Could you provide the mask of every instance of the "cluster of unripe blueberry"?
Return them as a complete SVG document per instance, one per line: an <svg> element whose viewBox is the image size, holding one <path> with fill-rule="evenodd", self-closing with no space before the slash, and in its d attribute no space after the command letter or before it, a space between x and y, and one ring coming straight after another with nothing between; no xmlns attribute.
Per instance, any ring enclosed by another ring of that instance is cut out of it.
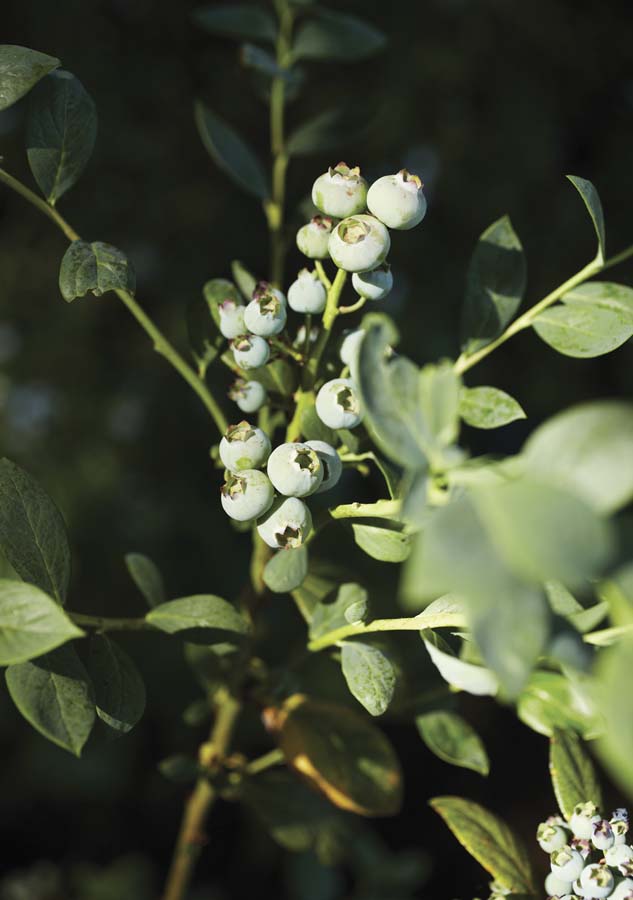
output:
<svg viewBox="0 0 633 900"><path fill-rule="evenodd" d="M404 230L416 226L426 214L426 204L420 179L404 170L394 175L380 178L369 187L358 169L341 163L316 179L311 196L320 213L297 232L297 247L311 260L331 258L338 268L352 273L352 285L362 300L379 300L385 298L393 286L393 277L386 259L390 246L389 228ZM232 519L245 522L257 520L258 533L274 549L300 548L311 531L312 519L304 498L334 487L342 473L342 462L335 448L323 441L289 442L272 449L270 439L262 429L245 421L229 427L220 444L219 456L228 474L220 492L223 509ZM235 363L246 375L234 383L229 394L243 413L253 414L269 400L264 385L246 374L268 364L275 345L283 351L288 309L307 316L324 313L328 300L327 280L320 271L303 268L286 294L266 281L258 283L247 306L233 294L218 304L219 329L229 341ZM353 378L344 370L341 376L323 383L316 395L315 410L322 423L332 430L355 428L363 420L360 400ZM354 365L363 331L351 332L342 343L340 355L344 366L354 374ZM295 344L310 347L313 337L309 323L301 328Z"/></svg>

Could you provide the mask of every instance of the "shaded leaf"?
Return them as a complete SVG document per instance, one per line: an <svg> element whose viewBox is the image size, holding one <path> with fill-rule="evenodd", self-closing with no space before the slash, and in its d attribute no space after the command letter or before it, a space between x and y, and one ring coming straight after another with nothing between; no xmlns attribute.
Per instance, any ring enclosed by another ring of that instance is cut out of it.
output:
<svg viewBox="0 0 633 900"><path fill-rule="evenodd" d="M410 553L411 540L409 535L394 528L377 527L372 525L353 523L352 527L356 544L371 557L380 561L398 563L404 561Z"/></svg>
<svg viewBox="0 0 633 900"><path fill-rule="evenodd" d="M470 769L486 776L489 772L489 761L485 748L481 739L469 723L456 713L444 710L436 710L416 716L415 723L421 738L429 749L437 756L450 764Z"/></svg>
<svg viewBox="0 0 633 900"><path fill-rule="evenodd" d="M330 632L349 624L346 612L351 608L359 605L366 609L368 597L367 592L361 585L354 583L345 583L340 585L334 595L333 590L335 586L333 582L325 582L324 591L318 598L313 606L309 634L310 639L314 640ZM314 576L309 576L309 580Z"/></svg>
<svg viewBox="0 0 633 900"><path fill-rule="evenodd" d="M231 3L223 5L215 5L194 10L192 16L194 23L204 30L213 34L240 39L263 40L274 42L277 30L274 18L263 8L254 4Z"/></svg>
<svg viewBox="0 0 633 900"><path fill-rule="evenodd" d="M253 152L234 129L209 110L205 105L198 101L194 108L195 119L203 144L220 169L230 176L237 185L247 192L262 200L267 199L269 192L268 182L264 168Z"/></svg>
<svg viewBox="0 0 633 900"><path fill-rule="evenodd" d="M90 639L88 662L88 670L94 687L96 708L99 718L117 734L128 733L142 717L145 707L146 695L144 683L136 666L127 653L116 643L104 635L95 634Z"/></svg>
<svg viewBox="0 0 633 900"><path fill-rule="evenodd" d="M541 734L552 736L557 729L575 730L586 739L590 739L601 733L605 725L597 707L593 687L590 682L573 680L556 672L536 672L532 673L528 683L519 697L517 703L517 716L531 728Z"/></svg>
<svg viewBox="0 0 633 900"><path fill-rule="evenodd" d="M279 551L269 560L264 569L263 576L264 582L269 589L276 593L288 593L299 587L305 579L308 569L308 550L303 546L295 550L289 551Z"/></svg>
<svg viewBox="0 0 633 900"><path fill-rule="evenodd" d="M125 562L129 573L150 607L155 607L163 603L166 599L166 594L162 576L156 564L148 557L139 553L128 553L125 557Z"/></svg>
<svg viewBox="0 0 633 900"><path fill-rule="evenodd" d="M40 52L16 45L5 45L0 45L0 112L13 104L30 91L38 81L61 64L59 60Z"/></svg>
<svg viewBox="0 0 633 900"><path fill-rule="evenodd" d="M244 298L249 301L252 299L252 295L257 283L255 278L244 266L238 259L231 262L231 270L233 278L236 284Z"/></svg>
<svg viewBox="0 0 633 900"><path fill-rule="evenodd" d="M91 243L78 240L71 243L65 253L60 266L59 285L63 298L68 302L85 295L89 292L98 297L109 291L124 290L134 295L136 284L136 277L131 263L123 253L112 245L98 241Z"/></svg>
<svg viewBox="0 0 633 900"><path fill-rule="evenodd" d="M575 805L591 801L598 807L602 807L602 793L593 764L580 738L573 732L556 729L551 739L549 766L553 789L562 814L569 822Z"/></svg>
<svg viewBox="0 0 633 900"><path fill-rule="evenodd" d="M470 426L482 429L490 429L503 426L519 419L526 418L526 414L518 402L507 393L494 387L480 386L481 387L469 388L463 387L460 394L459 413L463 420Z"/></svg>
<svg viewBox="0 0 633 900"><path fill-rule="evenodd" d="M452 444L457 438L459 430L459 407L461 386L460 377L455 373L452 361L447 360L437 364L427 364L420 370L419 383L419 399L422 421L424 425L423 443L428 457L432 458L437 455L437 451Z"/></svg>
<svg viewBox="0 0 633 900"><path fill-rule="evenodd" d="M386 45L386 39L383 33L374 26L355 16L328 9L319 9L317 17L304 20L297 29L292 49L293 58L300 59L335 60L342 62L355 62L366 58L380 51Z"/></svg>
<svg viewBox="0 0 633 900"><path fill-rule="evenodd" d="M54 600L38 588L25 582L3 579L0 582L0 666L20 663L48 652L70 640L83 636L84 632L73 623Z"/></svg>
<svg viewBox="0 0 633 900"><path fill-rule="evenodd" d="M452 654L447 645L430 630L425 628L421 633L426 648L432 661L445 681L454 687L478 696L496 696L499 686L497 676L487 668L467 662Z"/></svg>
<svg viewBox="0 0 633 900"><path fill-rule="evenodd" d="M601 262L604 262L605 246L605 226L602 205L597 191L594 185L589 181L578 176L568 175L567 177L579 193L591 217L598 240L598 250L595 258Z"/></svg>
<svg viewBox="0 0 633 900"><path fill-rule="evenodd" d="M183 754L176 754L159 761L158 768L162 776L171 781L178 784L190 784L197 780L199 773L199 769L194 759Z"/></svg>
<svg viewBox="0 0 633 900"><path fill-rule="evenodd" d="M393 697L396 684L396 674L393 664L383 650L376 646L358 641L351 641L343 644L341 651L341 661L342 671L350 692L372 716L382 715L387 709Z"/></svg>
<svg viewBox="0 0 633 900"><path fill-rule="evenodd" d="M321 113L298 126L289 136L286 145L286 150L289 156L308 156L324 152L341 143L345 138L345 133L350 131L349 122L349 111L336 108L332 108Z"/></svg>
<svg viewBox="0 0 633 900"><path fill-rule="evenodd" d="M232 605L222 598L212 595L196 595L169 601L153 608L145 617L147 622L159 629L170 634L186 631L203 632L200 636L201 640L210 643L234 639L238 636L244 636L249 630L249 623ZM193 635L186 635L187 639L191 640Z"/></svg>

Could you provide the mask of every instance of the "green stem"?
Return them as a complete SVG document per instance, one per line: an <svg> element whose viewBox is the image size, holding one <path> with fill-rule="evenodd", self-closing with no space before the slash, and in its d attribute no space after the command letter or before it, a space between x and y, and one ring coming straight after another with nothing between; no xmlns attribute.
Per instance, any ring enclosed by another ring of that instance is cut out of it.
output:
<svg viewBox="0 0 633 900"><path fill-rule="evenodd" d="M307 367L310 382L312 386L317 379L320 361L327 345L334 322L338 314L338 308L340 299L347 277L347 272L339 268L328 292L326 304L322 319L322 329Z"/></svg>
<svg viewBox="0 0 633 900"><path fill-rule="evenodd" d="M330 280L321 261L322 260L315 260L315 268L320 280L326 289L326 291L329 291L332 285Z"/></svg>
<svg viewBox="0 0 633 900"><path fill-rule="evenodd" d="M276 748L248 763L244 771L249 775L255 775L273 766L280 764L284 762L284 753L278 748Z"/></svg>
<svg viewBox="0 0 633 900"><path fill-rule="evenodd" d="M269 344L276 349L282 354L287 356L299 363L303 363L304 357L302 353L296 350L290 345L276 338L269 338Z"/></svg>
<svg viewBox="0 0 633 900"><path fill-rule="evenodd" d="M402 504L400 500L390 500L385 499L370 503L360 503L356 502L349 504L344 504L333 508L329 511L332 518L336 519L351 518L360 518L364 517L373 518L396 518L400 515Z"/></svg>
<svg viewBox="0 0 633 900"><path fill-rule="evenodd" d="M361 309L367 303L367 299L363 297L359 297L358 301L348 306L343 307L339 307L338 312L341 315L350 314L355 312Z"/></svg>
<svg viewBox="0 0 633 900"><path fill-rule="evenodd" d="M271 281L281 287L283 283L285 254L285 248L283 232L285 214L285 185L288 156L285 150L285 78L281 75L274 77L271 84L270 101L270 141L273 160L272 173L272 196L267 208L267 213L271 242ZM286 0L278 0L275 4L279 20L279 25L276 43L276 61L279 68L285 70L290 66L293 17L293 12Z"/></svg>
<svg viewBox="0 0 633 900"><path fill-rule="evenodd" d="M72 621L79 626L94 629L99 632L114 631L126 631L153 630L153 626L143 618L123 618L105 617L88 615L72 612L66 612Z"/></svg>
<svg viewBox="0 0 633 900"><path fill-rule="evenodd" d="M185 361L143 310L132 295L126 290L115 290L117 295L152 340L156 351L162 355L192 388L196 392L211 415L221 435L225 433L228 423L219 405L202 379ZM61 215L27 187L0 168L0 180L24 198L56 224L71 242L81 239L79 235Z"/></svg>
<svg viewBox="0 0 633 900"><path fill-rule="evenodd" d="M386 619L378 619L366 624L360 623L343 626L317 638L308 643L308 649L314 653L324 649L338 644L348 638L365 634L390 631L421 631L428 628L455 627L462 628L466 624L464 616L456 612L451 613L438 613L434 616L422 614L418 617ZM423 620L419 621L422 616Z"/></svg>

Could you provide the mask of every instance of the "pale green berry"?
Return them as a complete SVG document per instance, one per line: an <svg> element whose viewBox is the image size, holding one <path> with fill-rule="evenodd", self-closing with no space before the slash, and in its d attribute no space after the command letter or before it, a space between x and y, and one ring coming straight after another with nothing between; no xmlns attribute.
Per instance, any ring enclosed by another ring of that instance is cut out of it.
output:
<svg viewBox="0 0 633 900"><path fill-rule="evenodd" d="M280 497L274 502L270 510L258 524L257 529L260 536L268 546L277 549L296 549L303 545L312 530L312 518L309 509L303 501L295 497Z"/></svg>
<svg viewBox="0 0 633 900"><path fill-rule="evenodd" d="M246 308L244 314L244 320L248 331L261 337L269 337L279 334L285 327L287 316L285 304L269 290L251 301Z"/></svg>
<svg viewBox="0 0 633 900"><path fill-rule="evenodd" d="M267 401L267 392L264 386L260 382L253 380L249 381L242 379L237 379L231 387L228 394L229 398L235 402L241 411L248 413L252 413L258 411Z"/></svg>
<svg viewBox="0 0 633 900"><path fill-rule="evenodd" d="M610 900L633 900L633 878L624 878L616 885L612 894Z"/></svg>
<svg viewBox="0 0 633 900"><path fill-rule="evenodd" d="M344 218L364 211L366 207L367 189L367 183L360 173L360 167L349 168L346 163L342 162L335 167L329 168L327 172L317 178L312 189L312 200L315 206L325 215L338 218Z"/></svg>
<svg viewBox="0 0 633 900"><path fill-rule="evenodd" d="M342 362L352 370L356 368L360 348L365 332L362 328L347 332L344 337L340 348L339 355Z"/></svg>
<svg viewBox="0 0 633 900"><path fill-rule="evenodd" d="M390 228L398 230L407 230L413 228L423 220L428 205L424 196L422 183L418 176L410 174L405 168L394 175L383 176L373 183L369 189L367 197L367 204L371 213Z"/></svg>
<svg viewBox="0 0 633 900"><path fill-rule="evenodd" d="M270 282L262 280L257 283L255 288L253 291L251 299L256 300L270 299L274 297L278 300L280 304L286 307L287 303L286 297L282 291L275 287Z"/></svg>
<svg viewBox="0 0 633 900"><path fill-rule="evenodd" d="M311 440L304 443L316 452L321 462L323 470L323 478L321 484L315 492L318 494L333 488L339 481L342 473L342 463L339 455L335 449L329 443L319 440Z"/></svg>
<svg viewBox="0 0 633 900"><path fill-rule="evenodd" d="M244 421L242 421L236 425L230 425L219 446L219 452L220 458L225 468L234 473L242 470L256 469L264 465L267 461L271 451L270 439L263 430Z"/></svg>
<svg viewBox="0 0 633 900"><path fill-rule="evenodd" d="M393 277L389 263L384 263L373 270L366 272L355 272L352 276L352 285L357 294L366 299L376 301L384 299L390 292L393 286Z"/></svg>
<svg viewBox="0 0 633 900"><path fill-rule="evenodd" d="M288 304L296 313L311 314L320 314L325 309L327 294L325 287L320 280L316 271L305 268L298 273L297 278L288 289Z"/></svg>
<svg viewBox="0 0 633 900"><path fill-rule="evenodd" d="M328 247L331 258L338 267L350 272L364 272L375 268L385 260L389 252L391 242L387 228L373 216L367 215L357 215L345 219L336 226L329 239Z"/></svg>
<svg viewBox="0 0 633 900"><path fill-rule="evenodd" d="M584 867L584 861L582 855L577 851L568 846L562 848L553 852L550 858L551 870L554 875L562 881L570 883L579 877Z"/></svg>
<svg viewBox="0 0 633 900"><path fill-rule="evenodd" d="M594 820L599 820L597 807L591 802L577 804L574 808L570 820L570 826L575 836L586 840L590 840L592 836L593 824Z"/></svg>
<svg viewBox="0 0 633 900"><path fill-rule="evenodd" d="M629 819L628 812L625 808L620 808L615 810L610 821L614 837L615 844L622 844L626 843L626 838L629 828Z"/></svg>
<svg viewBox="0 0 633 900"><path fill-rule="evenodd" d="M266 365L270 357L270 348L266 340L260 336L254 335L242 335L233 340L231 344L234 360L239 367L246 370L257 368Z"/></svg>
<svg viewBox="0 0 633 900"><path fill-rule="evenodd" d="M542 850L547 853L551 853L565 846L568 842L568 833L562 826L548 822L544 822L539 825L537 831L537 841Z"/></svg>
<svg viewBox="0 0 633 900"><path fill-rule="evenodd" d="M579 878L580 884L584 891L586 896L590 897L594 900L600 900L607 897L612 893L615 882L614 876L608 867L604 865L592 864L584 868Z"/></svg>
<svg viewBox="0 0 633 900"><path fill-rule="evenodd" d="M633 862L633 848L625 844L615 844L614 846L605 851L604 855L607 865L622 870L622 867L626 868Z"/></svg>
<svg viewBox="0 0 633 900"><path fill-rule="evenodd" d="M552 873L547 875L544 885L546 896L560 897L571 892L572 886L571 882L561 879Z"/></svg>
<svg viewBox="0 0 633 900"><path fill-rule="evenodd" d="M360 399L352 380L339 378L325 383L318 392L316 400L316 410L319 417L324 424L333 429L350 429L356 427L362 420L362 412Z"/></svg>
<svg viewBox="0 0 633 900"><path fill-rule="evenodd" d="M244 323L244 316L245 306L236 302L229 298L218 304L219 324L219 328L222 335L229 340L233 339L245 333L247 330Z"/></svg>
<svg viewBox="0 0 633 900"><path fill-rule="evenodd" d="M609 822L605 818L593 823L592 830L592 842L595 848L602 851L607 850L615 844L615 836L612 828Z"/></svg>
<svg viewBox="0 0 633 900"><path fill-rule="evenodd" d="M300 228L296 237L297 246L301 253L311 259L326 259L329 254L329 239L337 220L327 216L317 215L312 218L310 222Z"/></svg>
<svg viewBox="0 0 633 900"><path fill-rule="evenodd" d="M274 490L270 481L263 472L254 469L241 471L237 474L229 473L227 478L221 490L221 501L224 511L232 518L238 521L248 521L258 518L266 512L273 503L274 495Z"/></svg>
<svg viewBox="0 0 633 900"><path fill-rule="evenodd" d="M271 454L268 460L267 469L268 476L276 490L284 496L305 497L315 492L322 483L324 473L322 464L318 454L305 443L286 443L277 447Z"/></svg>

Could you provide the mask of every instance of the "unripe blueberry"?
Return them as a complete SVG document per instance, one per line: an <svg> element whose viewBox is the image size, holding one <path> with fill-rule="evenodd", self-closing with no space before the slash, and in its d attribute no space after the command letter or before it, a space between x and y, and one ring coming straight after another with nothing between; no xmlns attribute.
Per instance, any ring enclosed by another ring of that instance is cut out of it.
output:
<svg viewBox="0 0 633 900"><path fill-rule="evenodd" d="M599 819L597 807L591 802L578 804L574 807L570 821L570 826L575 836L589 841L592 837L593 821Z"/></svg>
<svg viewBox="0 0 633 900"><path fill-rule="evenodd" d="M303 501L295 497L283 497L276 500L267 514L257 526L258 533L267 545L276 549L295 549L301 546L308 537L312 527L312 518L309 509Z"/></svg>
<svg viewBox="0 0 633 900"><path fill-rule="evenodd" d="M263 472L253 469L248 469L235 474L230 473L221 489L221 501L224 511L232 518L238 521L249 521L257 518L264 514L272 505L274 497L274 491L271 482Z"/></svg>
<svg viewBox="0 0 633 900"><path fill-rule="evenodd" d="M355 291L362 297L367 299L376 301L384 299L390 292L393 286L393 275L390 267L388 263L384 263L374 269L366 272L355 272L352 276L352 285Z"/></svg>
<svg viewBox="0 0 633 900"><path fill-rule="evenodd" d="M334 487L340 479L342 472L343 466L339 455L333 447L326 442L318 440L311 440L305 442L307 446L316 452L321 462L323 471L323 480L315 493L321 493Z"/></svg>
<svg viewBox="0 0 633 900"><path fill-rule="evenodd" d="M611 896L611 900L633 900L633 878L623 878L616 886Z"/></svg>
<svg viewBox="0 0 633 900"><path fill-rule="evenodd" d="M269 282L264 280L262 280L257 283L255 288L253 291L251 299L256 300L269 299L273 297L277 299L285 308L287 304L286 297L284 293Z"/></svg>
<svg viewBox="0 0 633 900"><path fill-rule="evenodd" d="M342 162L335 167L329 168L327 172L317 178L312 189L312 200L315 206L324 214L331 217L344 218L364 211L366 207L367 189L367 183L360 173L360 167L349 168L346 163Z"/></svg>
<svg viewBox="0 0 633 900"><path fill-rule="evenodd" d="M277 447L269 456L267 468L268 476L278 492L284 496L305 497L315 492L322 483L324 473L322 464L318 454L304 443L286 443Z"/></svg>
<svg viewBox="0 0 633 900"><path fill-rule="evenodd" d="M333 429L350 429L358 425L362 420L362 414L360 400L353 382L349 379L338 378L325 383L318 392L316 399L316 410L319 417L324 424Z"/></svg>
<svg viewBox="0 0 633 900"><path fill-rule="evenodd" d="M229 426L226 434L222 439L219 446L219 452L220 458L225 468L234 473L243 470L259 468L265 464L270 454L271 448L270 440L263 430L246 422L242 421L236 425Z"/></svg>
<svg viewBox="0 0 633 900"><path fill-rule="evenodd" d="M570 843L571 847L579 852L585 861L589 857L593 849L593 847L590 841L583 839L574 837Z"/></svg>
<svg viewBox="0 0 633 900"><path fill-rule="evenodd" d="M220 331L224 337L230 340L235 338L245 333L246 329L244 322L244 316L245 306L236 302L229 298L218 304L219 326Z"/></svg>
<svg viewBox="0 0 633 900"><path fill-rule="evenodd" d="M337 220L327 216L315 215L310 222L300 228L296 237L297 248L309 259L326 259L329 254L329 239Z"/></svg>
<svg viewBox="0 0 633 900"><path fill-rule="evenodd" d="M613 889L615 881L612 873L606 865L592 864L584 868L580 876L580 886L587 892L587 896L596 900L600 900L609 896Z"/></svg>
<svg viewBox="0 0 633 900"><path fill-rule="evenodd" d="M266 292L249 303L244 312L244 319L246 327L252 333L261 337L268 337L279 334L285 327L287 316L285 303L281 301L271 292Z"/></svg>
<svg viewBox="0 0 633 900"><path fill-rule="evenodd" d="M604 851L613 846L615 842L615 837L610 823L605 818L593 823L592 830L592 842L595 848L599 850Z"/></svg>
<svg viewBox="0 0 633 900"><path fill-rule="evenodd" d="M568 846L566 846L552 853L550 858L551 870L554 875L561 880L570 883L579 877L584 867L584 861L580 853Z"/></svg>
<svg viewBox="0 0 633 900"><path fill-rule="evenodd" d="M537 831L537 841L542 850L547 853L551 853L567 845L568 841L568 832L562 826L544 822L539 825Z"/></svg>
<svg viewBox="0 0 633 900"><path fill-rule="evenodd" d="M296 313L313 314L320 314L325 308L327 296L326 290L319 278L317 273L304 268L298 274L297 278L288 289L288 304Z"/></svg>
<svg viewBox="0 0 633 900"><path fill-rule="evenodd" d="M582 898L574 893L568 893L559 897L558 900L582 900Z"/></svg>
<svg viewBox="0 0 633 900"><path fill-rule="evenodd" d="M267 392L264 386L259 382L254 380L250 381L242 379L237 379L231 387L228 394L229 398L235 402L241 411L248 413L252 413L257 411L267 402Z"/></svg>
<svg viewBox="0 0 633 900"><path fill-rule="evenodd" d="M266 340L260 336L254 335L242 335L233 340L231 344L234 360L239 367L245 370L257 368L266 365L270 357L270 348Z"/></svg>
<svg viewBox="0 0 633 900"><path fill-rule="evenodd" d="M357 215L341 221L333 231L329 239L328 247L331 258L338 267L350 272L363 272L373 269L382 263L388 255L391 243L388 230L378 219L368 215Z"/></svg>
<svg viewBox="0 0 633 900"><path fill-rule="evenodd" d="M620 808L615 810L610 821L610 823L614 836L614 844L623 844L626 842L626 838L629 828L629 821L628 812L625 808Z"/></svg>
<svg viewBox="0 0 633 900"><path fill-rule="evenodd" d="M622 874L629 874L622 869L626 870L633 860L633 848L625 844L615 844L614 846L605 851L604 855L607 865L619 869Z"/></svg>
<svg viewBox="0 0 633 900"><path fill-rule="evenodd" d="M367 204L371 213L390 228L398 230L407 230L413 228L423 220L428 205L424 196L422 183L418 176L410 174L406 169L402 169L395 175L383 176L373 183L369 189L367 197Z"/></svg>
<svg viewBox="0 0 633 900"><path fill-rule="evenodd" d="M363 329L357 329L346 332L340 347L339 354L341 360L345 366L348 366L355 378L356 370L361 343L365 333Z"/></svg>
<svg viewBox="0 0 633 900"><path fill-rule="evenodd" d="M571 882L565 881L551 873L547 875L544 884L545 892L548 897L561 897L571 892L572 886Z"/></svg>

